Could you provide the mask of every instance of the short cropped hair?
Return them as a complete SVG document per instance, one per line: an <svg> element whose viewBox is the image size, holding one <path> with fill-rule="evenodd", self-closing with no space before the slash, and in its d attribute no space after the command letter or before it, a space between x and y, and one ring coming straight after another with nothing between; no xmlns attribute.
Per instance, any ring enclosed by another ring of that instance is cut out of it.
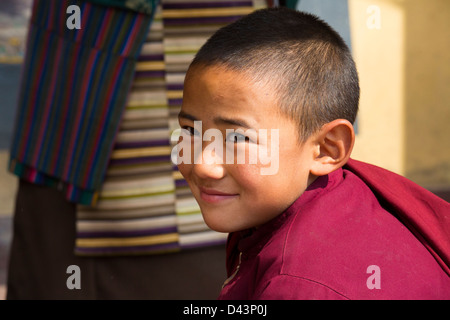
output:
<svg viewBox="0 0 450 320"><path fill-rule="evenodd" d="M325 124L336 119L346 119L353 124L358 110L359 98L359 84L357 70L348 47L338 33L327 24L314 15L286 8L271 8L257 10L222 28L212 35L196 54L190 66L220 66L241 72L246 72L257 79L265 81L276 91L281 111L298 123L300 141L304 141Z"/></svg>

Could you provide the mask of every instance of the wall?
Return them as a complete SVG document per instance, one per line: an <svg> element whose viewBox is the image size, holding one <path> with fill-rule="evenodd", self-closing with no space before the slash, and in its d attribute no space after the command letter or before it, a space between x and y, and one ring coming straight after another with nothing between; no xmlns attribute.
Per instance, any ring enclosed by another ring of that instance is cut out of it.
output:
<svg viewBox="0 0 450 320"><path fill-rule="evenodd" d="M353 157L382 166L407 177L419 184L431 189L445 189L450 187L450 127L448 123L450 119L450 36L450 1L444 0L424 1L420 0L348 0L352 47L360 78L361 92L360 111L358 121L358 134Z"/></svg>
<svg viewBox="0 0 450 320"><path fill-rule="evenodd" d="M409 0L404 2L405 22L405 85L404 89L405 103L405 138L404 173L411 179L431 188L443 188L450 186L450 1L444 0L423 1L419 0Z"/></svg>

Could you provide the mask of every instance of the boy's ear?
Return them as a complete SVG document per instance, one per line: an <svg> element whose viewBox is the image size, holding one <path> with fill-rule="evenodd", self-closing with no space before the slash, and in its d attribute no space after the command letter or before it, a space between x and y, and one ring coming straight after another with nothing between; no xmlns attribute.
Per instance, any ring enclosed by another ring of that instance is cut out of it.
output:
<svg viewBox="0 0 450 320"><path fill-rule="evenodd" d="M312 175L319 176L325 175L343 166L349 159L354 145L355 137L353 126L348 120L342 119L337 119L322 126L322 128L315 134L314 145L314 157L312 166L310 171Z"/></svg>

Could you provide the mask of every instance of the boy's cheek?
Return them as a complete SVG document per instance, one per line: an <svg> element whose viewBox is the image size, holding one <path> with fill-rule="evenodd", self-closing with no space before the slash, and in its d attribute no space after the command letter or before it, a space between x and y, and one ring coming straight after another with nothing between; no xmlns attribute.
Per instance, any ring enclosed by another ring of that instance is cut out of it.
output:
<svg viewBox="0 0 450 320"><path fill-rule="evenodd" d="M261 185L264 180L264 176L260 174L261 170L261 166L253 164L236 164L232 165L229 165L227 169L228 174L242 187L240 188L249 189L257 189L259 185Z"/></svg>
<svg viewBox="0 0 450 320"><path fill-rule="evenodd" d="M192 170L192 166L194 165L188 164L180 163L182 164L178 164L178 169L181 174L184 178L186 180L189 182L190 174Z"/></svg>

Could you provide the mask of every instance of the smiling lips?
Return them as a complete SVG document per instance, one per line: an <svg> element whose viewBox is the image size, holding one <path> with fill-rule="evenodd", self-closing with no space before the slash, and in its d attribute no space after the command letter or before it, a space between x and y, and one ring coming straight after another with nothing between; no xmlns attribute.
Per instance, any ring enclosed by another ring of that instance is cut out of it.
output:
<svg viewBox="0 0 450 320"><path fill-rule="evenodd" d="M200 196L203 201L210 203L219 203L228 200L236 198L239 194L232 194L219 191L202 187L199 187L200 192Z"/></svg>

